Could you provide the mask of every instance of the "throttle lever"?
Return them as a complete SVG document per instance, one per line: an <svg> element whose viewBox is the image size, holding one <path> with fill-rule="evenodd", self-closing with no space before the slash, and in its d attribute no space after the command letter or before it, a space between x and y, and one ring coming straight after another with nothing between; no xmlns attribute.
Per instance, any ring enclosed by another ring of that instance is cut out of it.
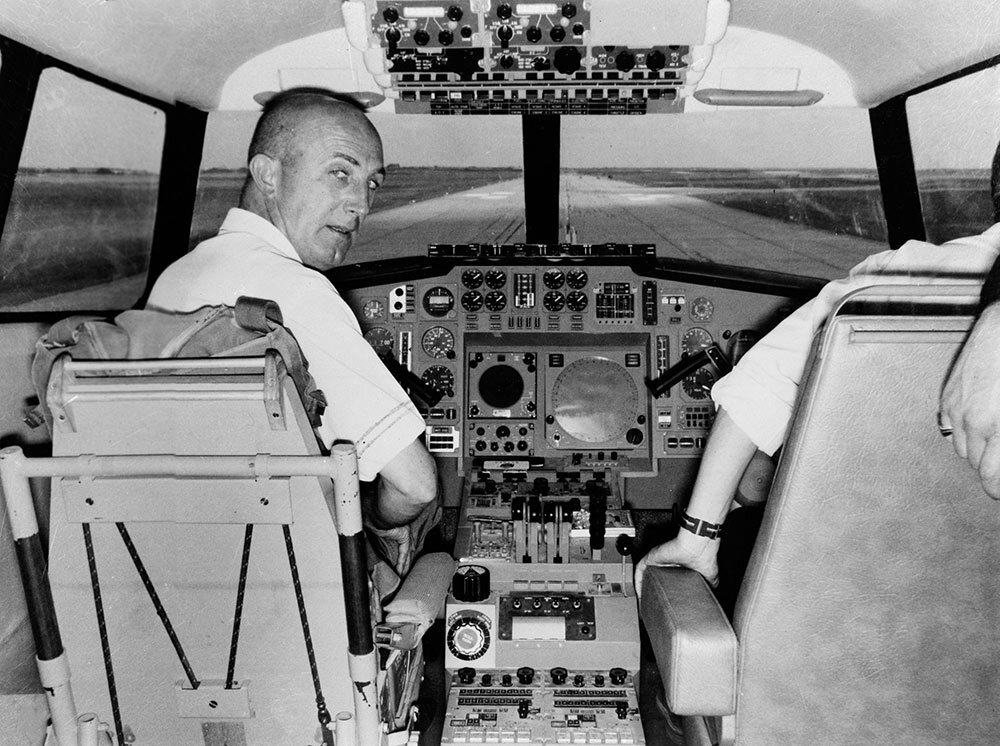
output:
<svg viewBox="0 0 1000 746"><path fill-rule="evenodd" d="M719 371L720 375L724 375L731 371L733 366L726 355L716 343L694 354L684 357L677 363L666 370L654 379L646 378L644 380L646 386L653 398L658 398L680 381L706 365L711 365Z"/></svg>

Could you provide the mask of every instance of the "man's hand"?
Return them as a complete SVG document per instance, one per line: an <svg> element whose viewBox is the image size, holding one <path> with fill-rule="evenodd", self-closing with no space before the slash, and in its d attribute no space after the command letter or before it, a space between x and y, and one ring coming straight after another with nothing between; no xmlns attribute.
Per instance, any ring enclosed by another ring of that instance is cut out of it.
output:
<svg viewBox="0 0 1000 746"><path fill-rule="evenodd" d="M637 594L641 597L643 577L647 566L683 566L699 572L712 587L717 587L719 578L717 559L719 540L695 535L682 529L676 538L654 548L643 557L636 566L634 582Z"/></svg>
<svg viewBox="0 0 1000 746"><path fill-rule="evenodd" d="M995 499L1000 499L1000 302L987 308L980 317L964 346L950 374L942 394L939 422L942 433L947 435L950 428L954 447L959 456L966 458L979 473L985 491Z"/></svg>

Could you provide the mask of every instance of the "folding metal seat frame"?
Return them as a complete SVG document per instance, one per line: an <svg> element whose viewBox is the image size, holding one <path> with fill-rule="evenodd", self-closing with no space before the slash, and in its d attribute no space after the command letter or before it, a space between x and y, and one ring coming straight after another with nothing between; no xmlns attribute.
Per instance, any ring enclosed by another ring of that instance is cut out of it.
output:
<svg viewBox="0 0 1000 746"><path fill-rule="evenodd" d="M276 353L264 357L91 362L60 359L54 368L47 397L55 418L52 458L26 458L17 446L0 451L0 470L32 617L40 676L48 699L57 744L108 742L95 713L112 718L118 744L133 734L140 743L182 744L327 742L335 729L338 743L383 744L378 683L355 450L352 444L336 444L330 456L321 455L298 396ZM28 478L53 476L48 559L38 535ZM316 725L332 720L330 713L339 713L324 734ZM196 669L216 678L198 678Z"/></svg>
<svg viewBox="0 0 1000 746"><path fill-rule="evenodd" d="M991 743L1000 731L1000 677L996 668L1000 654L1000 596L996 581L1000 566L1000 507L986 495L974 471L935 427L939 397L946 375L972 324L971 315L906 316L864 313L858 303L921 305L943 303L974 310L979 287L873 287L846 298L817 341L731 624L727 621L701 576L678 567L649 568L640 607L656 655L669 709L684 719L685 742L738 744Z"/></svg>

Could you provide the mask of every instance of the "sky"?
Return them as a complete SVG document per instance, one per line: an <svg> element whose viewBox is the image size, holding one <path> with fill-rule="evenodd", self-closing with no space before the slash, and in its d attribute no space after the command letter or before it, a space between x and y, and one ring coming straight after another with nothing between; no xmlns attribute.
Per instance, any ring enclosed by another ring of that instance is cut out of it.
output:
<svg viewBox="0 0 1000 746"><path fill-rule="evenodd" d="M845 96L831 85L828 100L819 106L799 109L711 109L678 115L651 115L639 117L562 117L562 159L565 166L580 168L678 167L807 169L812 168L873 168L867 110L836 105ZM164 120L162 113L50 68L40 84L22 163L32 167L57 168L72 166L156 170L159 165ZM1000 70L993 68L917 96L908 104L917 168L986 168L1000 134ZM402 116L378 112L371 115L385 142L386 162L407 166L521 167L519 117L462 117ZM203 162L204 168L239 168L244 165L245 151L257 114L252 111L221 111L210 114ZM720 80L737 69L722 66L717 74Z"/></svg>

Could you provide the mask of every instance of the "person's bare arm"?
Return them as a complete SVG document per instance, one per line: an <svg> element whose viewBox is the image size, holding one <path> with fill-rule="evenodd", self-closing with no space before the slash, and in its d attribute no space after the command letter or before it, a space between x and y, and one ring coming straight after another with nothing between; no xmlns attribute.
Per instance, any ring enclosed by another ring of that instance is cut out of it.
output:
<svg viewBox="0 0 1000 746"><path fill-rule="evenodd" d="M434 460L420 441L416 440L403 450L378 473L380 477L376 520L383 528L406 526L425 510L427 506L437 501L437 474Z"/></svg>
<svg viewBox="0 0 1000 746"><path fill-rule="evenodd" d="M983 312L958 357L942 393L940 423L944 433L951 428L953 445L959 456L967 459L978 472L985 491L993 498L1000 499L1000 304L994 303Z"/></svg>
<svg viewBox="0 0 1000 746"><path fill-rule="evenodd" d="M722 523L728 512L738 484L757 447L726 413L720 408L710 435L687 510L689 516L712 523ZM676 538L652 549L637 565L635 575L636 592L641 594L642 580L646 567L650 565L680 565L699 571L713 587L718 581L717 559L719 540L696 535L682 528Z"/></svg>

